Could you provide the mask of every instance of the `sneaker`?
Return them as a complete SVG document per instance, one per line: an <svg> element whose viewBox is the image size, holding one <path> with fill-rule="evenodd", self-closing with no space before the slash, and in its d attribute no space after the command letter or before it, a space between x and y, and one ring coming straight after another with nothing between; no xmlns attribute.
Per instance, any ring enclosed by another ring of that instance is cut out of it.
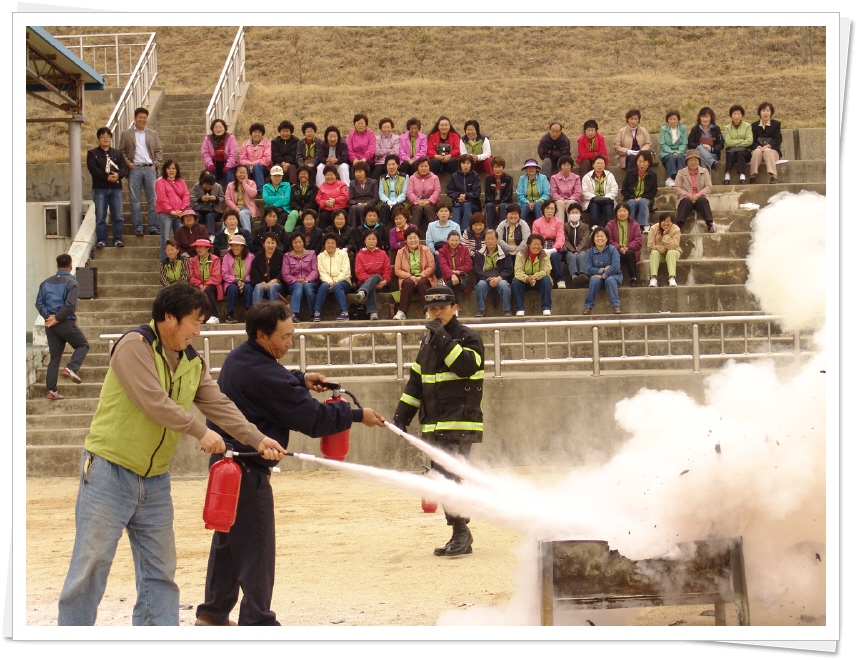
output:
<svg viewBox="0 0 857 660"><path fill-rule="evenodd" d="M756 182L756 176L754 175L750 177L749 182L751 184L755 184Z"/></svg>
<svg viewBox="0 0 857 660"><path fill-rule="evenodd" d="M547 309L542 311L543 316L550 316L551 314L551 310Z"/></svg>
<svg viewBox="0 0 857 660"><path fill-rule="evenodd" d="M673 187L675 186L675 182L673 178L667 178L665 182L665 186L668 187Z"/></svg>
<svg viewBox="0 0 857 660"><path fill-rule="evenodd" d="M637 278L631 278L630 283L630 287L634 288L635 287L637 286Z"/></svg>
<svg viewBox="0 0 857 660"><path fill-rule="evenodd" d="M152 235L160 235L160 228L156 227L149 227L149 234Z"/></svg>
<svg viewBox="0 0 857 660"><path fill-rule="evenodd" d="M294 324L296 324L300 323L300 320L298 315L297 314L293 314L292 316L292 320Z"/></svg>
<svg viewBox="0 0 857 660"><path fill-rule="evenodd" d="M658 286L658 282L656 277L652 277L651 279L650 277L649 287L656 287Z"/></svg>
<svg viewBox="0 0 857 660"><path fill-rule="evenodd" d="M512 314L511 310L505 310L503 314L503 315L507 317L511 317L512 315Z"/></svg>
<svg viewBox="0 0 857 660"><path fill-rule="evenodd" d="M340 313L336 318L337 321L346 321L350 319L347 309L343 309Z"/></svg>
<svg viewBox="0 0 857 660"><path fill-rule="evenodd" d="M398 311L397 311L394 317L393 316L394 320L403 321L407 319L407 315L402 311L400 310Z"/></svg>
<svg viewBox="0 0 857 660"><path fill-rule="evenodd" d="M144 233L142 229L135 229L134 232L135 236L140 237L141 237L145 234Z"/></svg>
<svg viewBox="0 0 857 660"><path fill-rule="evenodd" d="M746 184L746 180L745 176L741 175L739 175L739 184Z"/></svg>
<svg viewBox="0 0 857 660"><path fill-rule="evenodd" d="M225 322L228 324L232 324L237 323L237 319L235 318L234 313L228 313L226 317Z"/></svg>
<svg viewBox="0 0 857 660"><path fill-rule="evenodd" d="M715 229L713 225L713 224L708 226L708 233L715 233Z"/></svg>
<svg viewBox="0 0 857 660"><path fill-rule="evenodd" d="M557 284L557 288L560 289L566 289L566 282L563 280L559 280Z"/></svg>
<svg viewBox="0 0 857 660"><path fill-rule="evenodd" d="M106 247L106 243L103 241L98 241L95 245L95 247L99 249L104 248Z"/></svg>
<svg viewBox="0 0 857 660"><path fill-rule="evenodd" d="M72 370L66 367L61 373L62 376L66 378L77 384L82 383L82 379Z"/></svg>
<svg viewBox="0 0 857 660"><path fill-rule="evenodd" d="M213 245L215 238L215 236L213 235L209 235L209 240Z"/></svg>
<svg viewBox="0 0 857 660"><path fill-rule="evenodd" d="M315 322L320 322L321 320L321 315L320 311L315 311L313 314L312 321Z"/></svg>
<svg viewBox="0 0 857 660"><path fill-rule="evenodd" d="M370 313L369 318L370 321L375 321L379 320L379 318L377 313Z"/></svg>
<svg viewBox="0 0 857 660"><path fill-rule="evenodd" d="M366 299L367 295L365 290L359 289L356 295L359 303L363 303Z"/></svg>
<svg viewBox="0 0 857 660"><path fill-rule="evenodd" d="M516 316L521 317L523 317L525 314L524 310L520 310L516 312Z"/></svg>
<svg viewBox="0 0 857 660"><path fill-rule="evenodd" d="M642 233L645 234L649 234L650 232L650 227L649 225L642 227Z"/></svg>
<svg viewBox="0 0 857 660"><path fill-rule="evenodd" d="M44 397L50 400L58 400L66 398L55 390L51 391L48 391Z"/></svg>
<svg viewBox="0 0 857 660"><path fill-rule="evenodd" d="M731 182L730 176L729 178L728 176L724 178L723 184L725 185L729 185Z"/></svg>
<svg viewBox="0 0 857 660"><path fill-rule="evenodd" d="M670 277L668 282L670 287L671 286L673 287L677 286L677 283L675 277Z"/></svg>
<svg viewBox="0 0 857 660"><path fill-rule="evenodd" d="M124 247L124 244L122 240L115 240L113 243L113 247L117 248L121 248Z"/></svg>
<svg viewBox="0 0 857 660"><path fill-rule="evenodd" d="M584 307L582 314L585 315L591 315L592 311L592 309L588 307Z"/></svg>
<svg viewBox="0 0 857 660"><path fill-rule="evenodd" d="M613 309L614 313L619 314L623 313L620 306L614 306Z"/></svg>
<svg viewBox="0 0 857 660"><path fill-rule="evenodd" d="M218 317L214 316L210 316L206 321L205 324L219 324L220 322Z"/></svg>
<svg viewBox="0 0 857 660"><path fill-rule="evenodd" d="M778 182L776 177L773 177L773 175L770 179L769 184L775 184Z"/></svg>
<svg viewBox="0 0 857 660"><path fill-rule="evenodd" d="M484 314L484 310L476 310L475 314L473 315L476 317L484 317L485 313Z"/></svg>

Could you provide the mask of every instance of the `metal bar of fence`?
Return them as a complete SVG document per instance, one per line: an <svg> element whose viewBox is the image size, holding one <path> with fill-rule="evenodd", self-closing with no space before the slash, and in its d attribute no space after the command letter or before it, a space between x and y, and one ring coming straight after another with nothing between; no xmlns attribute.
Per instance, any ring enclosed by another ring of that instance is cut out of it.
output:
<svg viewBox="0 0 857 660"><path fill-rule="evenodd" d="M502 377L502 362L501 345L500 330L494 330L494 376L498 378Z"/></svg>
<svg viewBox="0 0 857 660"><path fill-rule="evenodd" d="M600 358L599 335L599 330L598 326L592 326L592 368L593 376L600 376Z"/></svg>
<svg viewBox="0 0 857 660"><path fill-rule="evenodd" d="M693 343L692 347L693 359L693 373L700 373L700 353L699 330L699 324L693 324L692 329Z"/></svg>
<svg viewBox="0 0 857 660"><path fill-rule="evenodd" d="M404 360L403 345L403 337L401 332L396 334L396 354L397 376L397 380L404 380L404 371L403 364Z"/></svg>

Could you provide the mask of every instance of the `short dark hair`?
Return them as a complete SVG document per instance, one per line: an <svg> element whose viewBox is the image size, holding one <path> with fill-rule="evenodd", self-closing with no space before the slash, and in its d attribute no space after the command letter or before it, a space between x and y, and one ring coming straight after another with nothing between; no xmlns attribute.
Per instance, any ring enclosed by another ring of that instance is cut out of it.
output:
<svg viewBox="0 0 857 660"><path fill-rule="evenodd" d="M342 209L337 209L332 212L331 221L332 224L335 223L336 219L341 216L345 219L347 224L347 213L345 209L341 208Z"/></svg>
<svg viewBox="0 0 857 660"><path fill-rule="evenodd" d="M374 213L376 216L380 217L380 215L378 209L373 206L367 206L367 207L364 211L364 217L370 213Z"/></svg>
<svg viewBox="0 0 857 660"><path fill-rule="evenodd" d="M219 119L213 119L210 125L210 129L213 134L213 132L214 126L218 123L222 124L224 128L224 135L229 132L228 131L228 127L225 120L217 118Z"/></svg>
<svg viewBox="0 0 857 660"><path fill-rule="evenodd" d="M474 163L474 159L472 155L468 153L466 153L459 156L459 165L462 163L466 162L470 163L472 168Z"/></svg>
<svg viewBox="0 0 857 660"><path fill-rule="evenodd" d="M144 107L139 107L135 109L134 113L134 117L141 113L146 115L147 116L149 115L149 111Z"/></svg>
<svg viewBox="0 0 857 660"><path fill-rule="evenodd" d="M492 158L492 168L494 165L498 165L504 168L505 168L506 164L506 163L505 159L501 156L497 156Z"/></svg>
<svg viewBox="0 0 857 660"><path fill-rule="evenodd" d="M303 223L303 219L308 215L312 217L314 220L318 218L316 211L310 208L306 208L300 213L301 224Z"/></svg>
<svg viewBox="0 0 857 660"><path fill-rule="evenodd" d="M278 133L284 129L288 129L292 134L294 131L294 126L289 120L285 120L280 122L278 126Z"/></svg>
<svg viewBox="0 0 857 660"><path fill-rule="evenodd" d="M322 237L322 245L326 245L328 240L333 240L338 246L339 242L339 238L335 234L331 233L325 233Z"/></svg>
<svg viewBox="0 0 857 660"><path fill-rule="evenodd" d="M668 121L671 116L676 116L679 121L681 121L681 116L678 110L673 109L666 112L665 121L669 122Z"/></svg>
<svg viewBox="0 0 857 660"><path fill-rule="evenodd" d="M252 134L254 131L259 130L264 136L265 132L265 128L263 124L258 122L255 122L250 125L248 133Z"/></svg>
<svg viewBox="0 0 857 660"><path fill-rule="evenodd" d="M424 156L419 158L414 162L413 166L415 170L424 162L429 164L429 160L427 156Z"/></svg>
<svg viewBox="0 0 857 660"><path fill-rule="evenodd" d="M331 132L335 133L339 141L341 141L341 133L337 127L332 125L326 128L324 132L324 138L326 142L328 137Z"/></svg>
<svg viewBox="0 0 857 660"><path fill-rule="evenodd" d="M358 113L353 116L352 124L355 124L359 119L363 119L367 125L367 127L369 122L368 118L365 114L361 113Z"/></svg>
<svg viewBox="0 0 857 660"><path fill-rule="evenodd" d="M599 160L599 159L605 162L605 166L606 166L607 160L607 156L604 154L598 154L592 159L592 163L594 166L595 161Z"/></svg>
<svg viewBox="0 0 857 660"><path fill-rule="evenodd" d="M660 222L669 218L671 221L673 214L670 212L664 212L659 215L658 222L660 225Z"/></svg>
<svg viewBox="0 0 857 660"><path fill-rule="evenodd" d="M364 172L368 176L370 174L370 170L369 165L365 162L361 161L353 165L353 170L355 173L359 170Z"/></svg>
<svg viewBox="0 0 857 660"><path fill-rule="evenodd" d="M520 206L516 203L511 203L507 205L506 210L507 216L509 212L514 212L519 214L520 216Z"/></svg>
<svg viewBox="0 0 857 660"><path fill-rule="evenodd" d="M740 111L742 116L742 117L746 114L744 108L739 104L735 104L730 107L729 112L730 117L736 111Z"/></svg>
<svg viewBox="0 0 857 660"><path fill-rule="evenodd" d="M174 165L176 169L176 174L175 178L180 180L181 176L180 169L178 164L174 159L169 159L163 164L161 172L162 178L167 178L167 170L169 166Z"/></svg>
<svg viewBox="0 0 857 660"><path fill-rule="evenodd" d="M593 245L594 243L594 236L599 232L603 233L608 240L609 243L609 236L607 233L605 228L601 226L597 226L592 232L591 237L593 240Z"/></svg>
<svg viewBox="0 0 857 660"><path fill-rule="evenodd" d="M451 230L447 235L447 241L450 237L454 236L460 238L461 238L461 233L456 230Z"/></svg>
<svg viewBox="0 0 857 660"><path fill-rule="evenodd" d="M526 245L529 247L533 240L539 240L544 246L544 238L542 235L535 233L531 233L526 241Z"/></svg>
<svg viewBox="0 0 857 660"><path fill-rule="evenodd" d="M204 184L212 184L216 183L216 178L214 174L206 170L203 170L200 175L199 179L199 183Z"/></svg>
<svg viewBox="0 0 857 660"><path fill-rule="evenodd" d="M452 210L451 206L448 202L439 201L437 205L436 206L436 211L438 211L443 208L444 209L448 210L451 214Z"/></svg>
<svg viewBox="0 0 857 660"><path fill-rule="evenodd" d="M566 208L566 214L568 214L571 210L576 209L582 213L582 207L580 203L576 201L572 200L567 203ZM508 213L508 206L507 211Z"/></svg>
<svg viewBox="0 0 857 660"><path fill-rule="evenodd" d="M380 237L378 232L374 229L367 229L362 236L362 242L365 247L367 237L373 236L380 241Z"/></svg>
<svg viewBox="0 0 857 660"><path fill-rule="evenodd" d="M626 112L625 118L627 120L636 115L639 120L641 118L641 114L639 109L631 109Z"/></svg>
<svg viewBox="0 0 857 660"><path fill-rule="evenodd" d="M98 128L96 137L99 138L105 133L111 136L113 135L109 128L105 126L105 127Z"/></svg>
<svg viewBox="0 0 857 660"><path fill-rule="evenodd" d="M624 208L628 211L629 215L629 221L630 219L631 210L630 206L627 202L623 201L616 205L614 212L614 217L616 214L616 210L617 212L620 208Z"/></svg>
<svg viewBox="0 0 857 660"><path fill-rule="evenodd" d="M588 128L593 128L597 131L599 127L597 121L593 119L588 119L590 120L585 121L583 125L583 129L584 133Z"/></svg>
<svg viewBox="0 0 857 660"><path fill-rule="evenodd" d="M225 220L229 217L234 217L240 221L240 215L238 210L232 209L227 209L223 214L221 218L221 222L225 225Z"/></svg>
<svg viewBox="0 0 857 660"><path fill-rule="evenodd" d="M326 175L326 174L331 172L336 175L338 176L337 167L334 165L330 165L328 164L323 168L322 172Z"/></svg>
<svg viewBox="0 0 857 660"><path fill-rule="evenodd" d="M273 240L278 248L279 244L279 239L276 233L268 231L261 235L261 243L264 250L264 243L269 239Z"/></svg>
<svg viewBox="0 0 857 660"><path fill-rule="evenodd" d="M404 237L406 240L408 236L412 234L417 234L419 237L419 231L415 226L411 225L405 229L404 233Z"/></svg>
<svg viewBox="0 0 857 660"><path fill-rule="evenodd" d="M386 117L379 120L379 131L385 123L390 123L392 129L395 127L394 123L392 119L388 117Z"/></svg>
<svg viewBox="0 0 857 660"><path fill-rule="evenodd" d="M301 133L305 134L307 129L310 128L315 132L317 133L318 131L317 127L314 123L314 122L309 121L302 123L301 129Z"/></svg>
<svg viewBox="0 0 857 660"><path fill-rule="evenodd" d="M171 314L179 323L187 316L195 312L200 316L209 308L209 303L205 294L201 290L186 282L178 282L174 285L161 289L157 294L152 306L152 318L157 322L163 322L166 318L166 314Z"/></svg>
<svg viewBox="0 0 857 660"><path fill-rule="evenodd" d="M468 126L473 126L477 134L477 135L481 133L480 128L478 121L474 119L470 119L465 122L464 127L465 132Z"/></svg>
<svg viewBox="0 0 857 660"><path fill-rule="evenodd" d="M267 206L269 207L265 207L262 217L263 219L267 217L267 216L271 213L275 214L279 219L279 212L277 208L272 206Z"/></svg>
<svg viewBox="0 0 857 660"><path fill-rule="evenodd" d="M279 322L291 319L291 316L285 303L279 300L268 300L262 299L251 306L246 315L245 323L248 339L257 340L257 332L261 331L266 337L271 335L275 330Z"/></svg>
<svg viewBox="0 0 857 660"><path fill-rule="evenodd" d="M56 259L56 263L58 268L66 268L72 264L72 259L70 255L65 253L57 256Z"/></svg>
<svg viewBox="0 0 857 660"><path fill-rule="evenodd" d="M400 215L404 215L406 221L410 218L410 214L409 210L405 205L401 204L395 204L391 210L390 216L393 220Z"/></svg>
<svg viewBox="0 0 857 660"><path fill-rule="evenodd" d="M242 169L244 169L247 176L249 177L250 172L248 166L244 164L237 164L233 170L233 174L237 174L238 169L244 168ZM233 182L233 186L235 184L234 180Z"/></svg>
<svg viewBox="0 0 857 660"><path fill-rule="evenodd" d="M562 165L567 163L572 165L572 168L574 163L573 159L569 156L561 156L557 162L558 167L561 167Z"/></svg>
<svg viewBox="0 0 857 660"><path fill-rule="evenodd" d="M406 123L406 129L409 130L412 126L416 125L419 128L421 128L421 122L419 119L415 118L410 118Z"/></svg>
<svg viewBox="0 0 857 660"><path fill-rule="evenodd" d="M774 114L774 106L769 102L765 101L760 104L757 109L757 115L760 115L762 109L766 107L770 109L771 115L772 117Z"/></svg>
<svg viewBox="0 0 857 660"><path fill-rule="evenodd" d="M294 244L295 240L300 239L304 247L306 246L306 240L305 235L301 233L296 231L290 236L289 241L289 246L294 250Z"/></svg>
<svg viewBox="0 0 857 660"><path fill-rule="evenodd" d="M476 212L471 215L470 223L471 228L473 224L481 224L485 225L487 224L484 212Z"/></svg>
<svg viewBox="0 0 857 660"><path fill-rule="evenodd" d="M390 160L394 160L397 164L398 166L400 163L400 159L398 155L394 154L389 154L384 158L384 163L385 167Z"/></svg>
<svg viewBox="0 0 857 660"><path fill-rule="evenodd" d="M301 172L306 172L310 176L312 172L310 167L306 165L301 165L297 170L298 175Z"/></svg>
<svg viewBox="0 0 857 660"><path fill-rule="evenodd" d="M716 123L714 110L707 106L703 106L699 111L697 117L697 124L701 123L700 118L704 115L709 115L711 119L711 125Z"/></svg>
<svg viewBox="0 0 857 660"><path fill-rule="evenodd" d="M652 165L654 161L653 156L650 150L640 150L634 158L634 164L641 157L648 162L649 165Z"/></svg>

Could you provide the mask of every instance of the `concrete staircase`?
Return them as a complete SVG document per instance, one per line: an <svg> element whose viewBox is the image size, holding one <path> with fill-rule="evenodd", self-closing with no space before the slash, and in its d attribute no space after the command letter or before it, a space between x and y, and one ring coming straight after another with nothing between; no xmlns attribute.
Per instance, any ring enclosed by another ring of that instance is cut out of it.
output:
<svg viewBox="0 0 857 660"><path fill-rule="evenodd" d="M27 476L76 476L81 452L108 365L108 341L99 339L102 333L121 333L150 319L152 300L160 289L158 274L159 236L134 237L126 188L124 249L108 248L95 251L89 265L98 268L98 298L78 302L78 323L92 346L80 374L84 384L74 386L61 378L60 391L66 398L58 402L44 399L45 366L37 369L37 382L29 386L27 406ZM689 221L685 227L677 278L679 287L648 288L648 250L644 247L638 288L620 287L624 316L642 318L664 314L707 315L714 313L757 313L758 305L743 286L747 276L746 260L751 238L750 226L756 211L740 210L739 205L751 201L763 207L776 192L810 190L825 194L824 160L793 160L779 167L779 184L715 185L711 197L717 233L708 235L702 222ZM209 97L205 95L166 95L161 109L150 124L160 133L165 158L177 160L190 189L203 168L199 148L207 129L203 119ZM553 290L553 318L580 315L586 291L582 289ZM212 366L219 367L232 345L233 338L215 337L210 340ZM405 346L413 345L422 331L422 311L412 304ZM173 462L173 473L199 473L200 457L179 454ZM674 190L662 186L656 199L655 212L675 209ZM501 311L490 297L485 319L468 319L468 323L495 322ZM332 320L338 312L331 296L323 315L322 325L342 326ZM461 318L473 317L476 299L469 295L461 303ZM593 314L613 318L605 296L600 295ZM379 295L381 318L387 318L393 303L389 293ZM395 346L378 346L378 361L395 360ZM602 356L610 356L620 349L611 345L612 334L604 332ZM526 297L527 316L540 318L536 296ZM223 325L206 329L242 329L242 325ZM718 339L703 332L703 340L719 345ZM629 343L642 340L632 332L626 336ZM235 315L243 322L243 305L239 304ZM585 332L577 333L570 340L585 340ZM221 303L220 319L226 317L225 301ZM663 184L664 171L658 166L659 183ZM610 168L618 178L624 174L616 168ZM302 321L309 321L306 311L302 311ZM321 350L321 341L309 343ZM345 350L334 361L346 358ZM769 179L761 173L759 182ZM494 150L502 154L499 143ZM519 173L509 168L514 178Z"/></svg>

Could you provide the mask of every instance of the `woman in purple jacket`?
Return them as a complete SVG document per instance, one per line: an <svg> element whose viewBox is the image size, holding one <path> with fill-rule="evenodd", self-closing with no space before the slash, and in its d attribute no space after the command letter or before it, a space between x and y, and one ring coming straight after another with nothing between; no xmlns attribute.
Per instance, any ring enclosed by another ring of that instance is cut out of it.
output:
<svg viewBox="0 0 857 660"><path fill-rule="evenodd" d="M311 250L306 250L304 246L304 238L301 234L296 232L290 238L291 250L283 256L282 265L282 276L285 292L291 296L290 307L294 324L300 322L298 315L300 311L301 301L305 299L310 317L314 311L315 297L318 281L318 273L316 253Z"/></svg>
<svg viewBox="0 0 857 660"><path fill-rule="evenodd" d="M399 141L399 153L400 163L399 170L402 174L411 175L416 172L416 161L427 156L427 136L421 132L421 123L419 119L412 118L407 121L406 128L407 132L401 135Z"/></svg>
<svg viewBox="0 0 857 660"><path fill-rule="evenodd" d="M236 137L228 132L226 122L221 119L214 119L210 126L211 133L205 137L201 146L201 154L205 169L214 174L217 179L225 181L224 187L234 180L234 169L238 162L238 151Z"/></svg>

